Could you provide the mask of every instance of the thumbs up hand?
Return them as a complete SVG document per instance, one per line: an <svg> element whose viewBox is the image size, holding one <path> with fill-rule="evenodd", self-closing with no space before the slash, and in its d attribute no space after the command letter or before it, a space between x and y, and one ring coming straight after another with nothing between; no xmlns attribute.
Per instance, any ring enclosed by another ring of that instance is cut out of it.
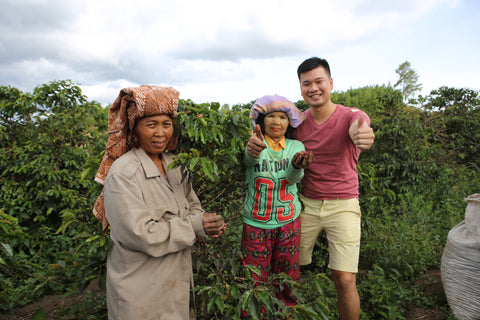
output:
<svg viewBox="0 0 480 320"><path fill-rule="evenodd" d="M358 119L358 124L357 124L359 128L363 126L363 124L365 121L365 114L363 113L362 112Z"/></svg>
<svg viewBox="0 0 480 320"><path fill-rule="evenodd" d="M256 158L258 157L263 150L267 147L265 143L262 141L264 141L264 137L261 131L260 125L256 125L254 133L252 135L249 140L247 144L247 152L251 157Z"/></svg>
<svg viewBox="0 0 480 320"><path fill-rule="evenodd" d="M375 136L373 130L365 120L366 115L362 111L362 113L358 119L352 123L349 129L349 133L351 138L353 142L357 148L362 150L366 150L370 149L373 144Z"/></svg>

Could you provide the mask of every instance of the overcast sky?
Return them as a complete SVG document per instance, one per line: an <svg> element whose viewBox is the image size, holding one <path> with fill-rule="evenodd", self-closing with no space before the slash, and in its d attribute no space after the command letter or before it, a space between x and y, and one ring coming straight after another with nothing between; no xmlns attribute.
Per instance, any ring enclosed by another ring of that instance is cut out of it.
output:
<svg viewBox="0 0 480 320"><path fill-rule="evenodd" d="M330 63L335 90L344 91L369 85L395 84L398 78L395 71L402 62L409 61L417 72L425 94L442 86L465 87L480 90L480 1L474 0L252 0L233 1L225 0L188 0L172 1L150 0L0 0L0 85L9 85L29 92L36 86L54 80L70 79L80 85L86 96L105 105L112 103L122 88L144 84L171 86L180 91L181 98L202 102L219 102L223 104L247 103L267 94L280 94L295 102L301 99L296 69L303 60L312 56L324 57Z"/></svg>

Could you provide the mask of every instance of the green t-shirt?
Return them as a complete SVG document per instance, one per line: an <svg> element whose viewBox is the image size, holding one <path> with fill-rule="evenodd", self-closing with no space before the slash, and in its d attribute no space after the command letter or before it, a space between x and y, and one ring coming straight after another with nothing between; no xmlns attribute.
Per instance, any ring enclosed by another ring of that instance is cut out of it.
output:
<svg viewBox="0 0 480 320"><path fill-rule="evenodd" d="M246 172L246 180L247 186L243 218L244 223L256 227L264 229L273 229L284 225L295 220L300 215L301 207L297 192L297 183L303 178L304 170L294 168L291 162L293 155L297 153L305 150L303 143L297 140L292 140L286 139L285 148L280 151L276 152L269 147L263 150L258 158L250 157L245 150L244 162L247 167Z"/></svg>

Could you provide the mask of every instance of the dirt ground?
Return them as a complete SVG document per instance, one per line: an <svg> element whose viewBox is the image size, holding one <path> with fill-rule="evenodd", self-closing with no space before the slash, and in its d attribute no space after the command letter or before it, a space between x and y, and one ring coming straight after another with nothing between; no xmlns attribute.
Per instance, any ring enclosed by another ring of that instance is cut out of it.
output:
<svg viewBox="0 0 480 320"><path fill-rule="evenodd" d="M47 319L74 319L68 317L58 316L55 311L64 309L68 306L79 304L87 293L93 293L101 296L104 295L98 285L98 279L91 282L81 295L71 295L67 297L62 297L62 295L56 295L46 296L36 302L15 311L15 316L10 316L0 315L0 320L29 320L38 310L42 309Z"/></svg>
<svg viewBox="0 0 480 320"><path fill-rule="evenodd" d="M71 296L64 298L60 295L47 296L34 303L16 311L14 316L6 316L0 315L0 320L28 320L40 309L44 310L47 319L69 319L64 317L60 317L55 314L55 310L60 310L67 306L79 303L83 297L88 292L102 294L97 281L92 281L82 295L75 296ZM443 299L444 297L443 288L439 270L433 270L428 272L426 278L421 280L420 279L425 295L437 299ZM440 320L445 319L445 315L438 309L424 309L416 307L410 307L405 316L405 320Z"/></svg>
<svg viewBox="0 0 480 320"><path fill-rule="evenodd" d="M423 279L419 280L422 286L423 290L425 296L430 297L436 301L445 301L445 299L442 282L441 281L441 275L440 270L432 270L427 272L426 277ZM407 312L405 316L405 320L441 320L447 317L438 309L426 309L415 307L410 307Z"/></svg>

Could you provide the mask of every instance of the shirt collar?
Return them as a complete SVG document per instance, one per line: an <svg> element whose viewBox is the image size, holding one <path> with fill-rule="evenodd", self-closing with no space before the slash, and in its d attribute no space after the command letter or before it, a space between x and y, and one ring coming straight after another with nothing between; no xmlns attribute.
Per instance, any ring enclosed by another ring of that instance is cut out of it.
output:
<svg viewBox="0 0 480 320"><path fill-rule="evenodd" d="M285 137L284 137L277 143L274 142L269 136L265 135L265 140L268 145L272 150L277 152L283 150L281 149L285 149L286 141Z"/></svg>

